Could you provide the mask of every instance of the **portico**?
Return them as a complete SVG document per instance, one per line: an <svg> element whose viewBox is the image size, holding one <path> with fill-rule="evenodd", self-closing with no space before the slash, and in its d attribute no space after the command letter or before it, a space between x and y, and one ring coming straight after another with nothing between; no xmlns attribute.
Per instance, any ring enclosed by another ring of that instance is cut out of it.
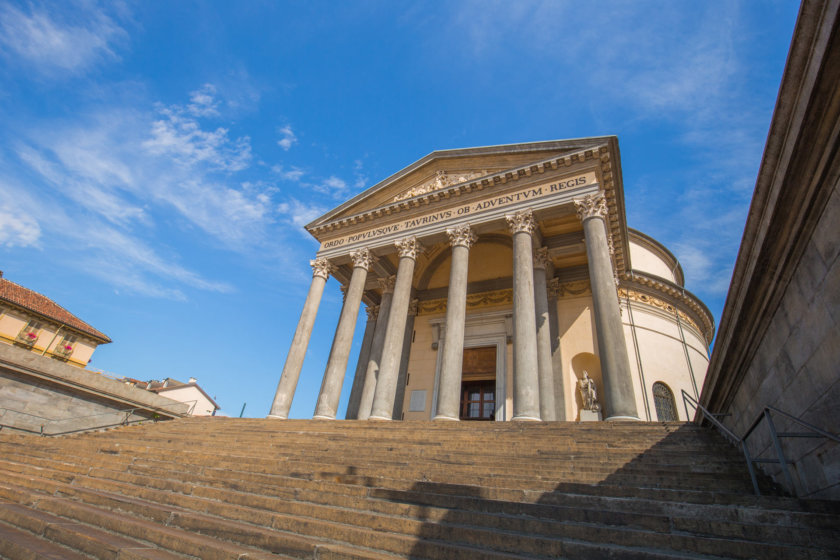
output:
<svg viewBox="0 0 840 560"><path fill-rule="evenodd" d="M347 408L347 419L389 420L406 418L458 421L475 413L498 420L530 421L574 419L578 408L573 384L583 374L568 360L586 352L563 358L562 341L578 336L581 321L590 325L588 374L597 382L604 420L637 420L645 389L631 363L619 299L619 279L629 273L630 236L625 225L617 140L610 137L434 152L306 226L322 244L313 261L313 282L279 382L270 417L287 418L327 273L346 286L344 303L316 405L315 419L336 418L358 312L364 303L369 318ZM564 316L560 299L578 298L586 315ZM484 359L464 375L464 355L471 347L484 349L467 355L469 360Z"/></svg>

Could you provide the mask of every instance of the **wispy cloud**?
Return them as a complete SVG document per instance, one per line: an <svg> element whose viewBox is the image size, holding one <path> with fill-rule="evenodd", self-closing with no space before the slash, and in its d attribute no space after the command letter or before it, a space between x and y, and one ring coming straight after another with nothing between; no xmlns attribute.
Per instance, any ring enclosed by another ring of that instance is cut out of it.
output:
<svg viewBox="0 0 840 560"><path fill-rule="evenodd" d="M285 180L295 182L300 181L305 174L303 170L293 166L288 170L282 165L275 165L271 167L272 171Z"/></svg>
<svg viewBox="0 0 840 560"><path fill-rule="evenodd" d="M279 204L277 208L278 212L286 216L286 220L297 228L301 228L326 212L329 208L315 204L307 204L295 199L290 199L289 201Z"/></svg>
<svg viewBox="0 0 840 560"><path fill-rule="evenodd" d="M43 74L73 74L83 72L102 61L119 59L114 48L114 43L125 38L125 30L110 17L95 7L91 8L85 4L72 6L69 11L74 15L72 23L31 3L27 12L7 4L0 8L0 47L8 58L16 57L30 69Z"/></svg>
<svg viewBox="0 0 840 560"><path fill-rule="evenodd" d="M0 205L0 245L8 247L31 247L37 244L41 236L41 229L37 220L30 215L21 211L17 206L13 205L8 202L5 202ZM1 185L0 192L5 192Z"/></svg>
<svg viewBox="0 0 840 560"><path fill-rule="evenodd" d="M287 151L297 142L297 138L290 126L285 126L280 128L278 132L283 136L277 143L283 150Z"/></svg>

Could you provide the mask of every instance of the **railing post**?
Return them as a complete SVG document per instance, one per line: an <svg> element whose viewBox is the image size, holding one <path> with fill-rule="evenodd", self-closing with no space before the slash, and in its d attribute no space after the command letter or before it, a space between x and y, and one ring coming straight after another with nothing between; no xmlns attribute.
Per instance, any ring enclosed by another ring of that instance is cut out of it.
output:
<svg viewBox="0 0 840 560"><path fill-rule="evenodd" d="M747 445L746 440L742 439L741 444L742 450L746 459L748 469L751 479L755 493L758 497L762 495L760 490L755 472L755 468L749 452Z"/></svg>
<svg viewBox="0 0 840 560"><path fill-rule="evenodd" d="M769 427L780 465L782 469L785 478L794 496L798 496L798 491L792 479L777 432L769 408L764 408L764 415Z"/></svg>

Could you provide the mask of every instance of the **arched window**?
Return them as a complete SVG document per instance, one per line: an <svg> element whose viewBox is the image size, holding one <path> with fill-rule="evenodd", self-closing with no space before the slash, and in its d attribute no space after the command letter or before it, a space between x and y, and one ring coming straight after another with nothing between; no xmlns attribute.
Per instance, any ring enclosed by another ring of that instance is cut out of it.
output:
<svg viewBox="0 0 840 560"><path fill-rule="evenodd" d="M679 419L677 414L676 405L673 393L667 385L661 382L657 382L653 384L653 392L654 402L658 420L663 422L668 421L678 421Z"/></svg>

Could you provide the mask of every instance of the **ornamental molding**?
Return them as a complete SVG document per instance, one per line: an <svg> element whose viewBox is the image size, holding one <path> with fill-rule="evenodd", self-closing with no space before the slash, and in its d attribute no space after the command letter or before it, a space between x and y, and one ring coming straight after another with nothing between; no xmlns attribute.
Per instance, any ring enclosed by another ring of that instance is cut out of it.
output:
<svg viewBox="0 0 840 560"><path fill-rule="evenodd" d="M608 210L605 197L603 192L599 192L585 197L581 199L574 199L574 203L577 214L579 218L582 222L591 218L597 218L606 219L608 216ZM608 229L607 237L611 239L611 234Z"/></svg>
<svg viewBox="0 0 840 560"><path fill-rule="evenodd" d="M622 285L619 289L619 297L653 306L671 313L678 312L680 319L690 324L702 334L709 345L714 337L714 319L706 307L694 295L677 285L633 272L632 274L623 274L620 279Z"/></svg>
<svg viewBox="0 0 840 560"><path fill-rule="evenodd" d="M362 248L350 252L350 257L353 262L354 268L361 268L365 270L369 270L370 265L374 262L375 258L368 248Z"/></svg>
<svg viewBox="0 0 840 560"><path fill-rule="evenodd" d="M319 277L327 280L329 276L333 270L332 266L327 259L322 257L319 257L315 259L310 261L310 265L313 270L313 277Z"/></svg>
<svg viewBox="0 0 840 560"><path fill-rule="evenodd" d="M435 177L418 186L414 187L395 196L393 201L397 202L443 189L452 186L460 184L490 174L490 172L485 170L474 172L451 174L451 175L444 170L439 170L435 172Z"/></svg>
<svg viewBox="0 0 840 560"><path fill-rule="evenodd" d="M448 228L446 232L449 238L450 244L453 248L457 246L461 246L470 249L477 239L477 236L468 223L452 228Z"/></svg>
<svg viewBox="0 0 840 560"><path fill-rule="evenodd" d="M498 305L509 304L513 303L513 289L498 290L467 295L466 306L468 309ZM425 314L444 313L447 308L447 297L438 299L419 302L418 310L419 314Z"/></svg>
<svg viewBox="0 0 840 560"><path fill-rule="evenodd" d="M422 246L415 236L411 236L400 240L395 243L398 252L399 258L408 257L406 258L416 259L417 257L423 250Z"/></svg>
<svg viewBox="0 0 840 560"><path fill-rule="evenodd" d="M530 236L535 230L536 226L536 222L534 218L533 213L530 209L517 211L512 215L506 215L505 217L511 234L522 233L528 233Z"/></svg>
<svg viewBox="0 0 840 560"><path fill-rule="evenodd" d="M408 316L417 316L419 312L419 300L417 299L412 299L410 302L408 309Z"/></svg>
<svg viewBox="0 0 840 560"><path fill-rule="evenodd" d="M562 283L558 278L552 278L549 283L548 289L549 295L553 298L567 298L584 296L591 294L591 286L589 280L581 280Z"/></svg>

